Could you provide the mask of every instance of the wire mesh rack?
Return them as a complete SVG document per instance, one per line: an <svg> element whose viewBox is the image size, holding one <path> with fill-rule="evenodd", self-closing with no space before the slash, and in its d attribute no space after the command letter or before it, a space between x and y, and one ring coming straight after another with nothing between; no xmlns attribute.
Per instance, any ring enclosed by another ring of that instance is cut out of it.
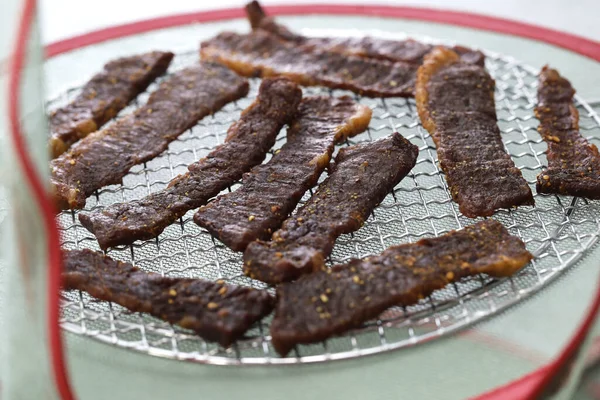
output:
<svg viewBox="0 0 600 400"><path fill-rule="evenodd" d="M286 358L279 357L270 343L269 329L270 317L255 325L243 338L227 349L203 340L191 332L144 314L130 312L118 305L96 300L85 293L74 291L63 293L62 325L65 330L119 346L158 356L220 365L295 364L359 357L414 345L443 336L496 313L539 290L572 265L594 245L600 233L600 203L567 196L535 195L536 207L524 207L514 210L500 210L492 217L503 223L512 234L521 237L536 259L510 279L494 279L484 275L470 278L437 291L414 306L389 308L378 318L344 335L313 345L300 345ZM461 215L456 204L451 200L444 176L438 165L435 147L427 131L421 127L413 99L370 99L344 91L319 88L304 88L304 95L327 94L334 96L349 94L373 109L373 117L367 132L347 141L346 145L375 140L398 131L420 148L416 167L385 199L359 231L339 238L328 262L332 264L381 252L389 246L439 235L475 222ZM241 254L231 251L192 221L193 210L170 226L156 239L108 249L108 254L115 259L131 262L145 270L175 277L191 277L216 280L273 291L270 287L243 275ZM166 152L145 164L134 167L120 185L107 186L87 200L86 211L98 209L110 204L139 198L166 187L169 181L222 142L229 126L256 95L260 80L253 79L248 97L228 105L212 116L201 121L171 144ZM533 116L537 83L536 70L510 57L486 51L486 68L496 80L496 100L499 123L506 149L533 189L536 177L546 163L546 146L536 130L537 121ZM78 221L76 210L58 215L64 249L87 248L99 250L96 240ZM577 97L581 131L593 143L600 145L600 117L589 104ZM177 54L170 72L197 61L197 50ZM74 87L48 103L48 109L59 107L72 99L80 90ZM120 114L128 113L148 99L145 93ZM280 134L268 158L285 140L285 129ZM239 182L227 190L235 190Z"/></svg>

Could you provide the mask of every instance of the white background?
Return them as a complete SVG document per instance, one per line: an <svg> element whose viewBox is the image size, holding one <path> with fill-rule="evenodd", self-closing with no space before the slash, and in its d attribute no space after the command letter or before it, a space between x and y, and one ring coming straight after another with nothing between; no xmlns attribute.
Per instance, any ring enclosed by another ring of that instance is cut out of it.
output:
<svg viewBox="0 0 600 400"><path fill-rule="evenodd" d="M110 26L155 17L195 11L242 6L247 1L241 0L51 0L39 0L41 15L43 38L44 42L49 43L75 35ZM580 35L600 42L600 0L470 0L422 0L418 1L398 0L376 0L375 4L381 4L439 8L471 12L506 18L535 24ZM264 0L262 4L286 4L319 3L319 0ZM353 3L367 5L370 0L325 0L326 3Z"/></svg>

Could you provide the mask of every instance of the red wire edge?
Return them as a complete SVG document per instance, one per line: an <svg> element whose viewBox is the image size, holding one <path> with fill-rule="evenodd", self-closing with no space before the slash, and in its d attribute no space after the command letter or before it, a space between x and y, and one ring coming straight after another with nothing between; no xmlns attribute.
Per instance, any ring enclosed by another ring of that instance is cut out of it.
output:
<svg viewBox="0 0 600 400"><path fill-rule="evenodd" d="M275 6L267 7L268 12L273 15L319 14L324 15L365 15L419 20L450 24L519 36L541 41L576 52L600 62L600 43L570 34L515 21L461 12L410 7L308 4L296 6ZM11 68L9 115L13 139L27 178L32 187L44 216L44 221L48 236L48 250L50 262L49 280L50 332L51 351L55 376L62 399L74 399L69 385L63 358L62 343L58 322L60 275L61 264L58 233L51 200L36 174L28 157L25 144L20 133L18 105L18 93L21 69L25 53L24 49L35 4L35 0L26 0L22 23L19 29L18 43ZM168 16L107 28L50 44L45 49L47 58L79 48L108 40L165 28L201 22L209 22L244 17L243 9L235 8ZM502 387L477 398L489 400L505 397L527 399L536 397L561 369L563 363L575 353L592 323L600 305L600 291L590 313L568 345L554 362Z"/></svg>
<svg viewBox="0 0 600 400"><path fill-rule="evenodd" d="M475 397L470 400L533 400L533 388L539 386L543 378L550 371L550 366L547 365L521 377L521 378L511 381L506 384L493 389Z"/></svg>
<svg viewBox="0 0 600 400"><path fill-rule="evenodd" d="M560 381L563 377L564 368L568 368L570 362L579 350L597 317L600 309L600 282L596 291L594 301L587 312L583 321L568 343L554 360L548 364L517 380L508 383L474 398L472 400L490 400L521 399L525 400L546 398L549 393L544 393L551 385ZM581 358L586 355L580 355Z"/></svg>
<svg viewBox="0 0 600 400"><path fill-rule="evenodd" d="M545 42L580 54L600 62L600 43L589 39L563 32L530 24L499 18L470 13L436 9L374 5L326 4L304 4L302 5L291 5L269 6L265 7L270 15L296 15L309 14L332 15L350 15L371 16L408 19L449 24L518 36ZM198 12L156 18L107 28L49 44L46 48L46 56L51 57L81 47L113 39L154 30L202 22L210 22L245 17L244 9L239 8L224 9Z"/></svg>
<svg viewBox="0 0 600 400"><path fill-rule="evenodd" d="M37 205L42 213L42 217L47 237L47 250L49 262L48 277L48 300L49 308L48 323L50 351L53 373L60 396L66 400L74 399L67 376L64 358L62 338L59 326L59 299L60 281L62 264L58 229L55 219L56 214L53 205L46 187L37 174L33 163L29 156L20 121L20 106L19 102L22 73L25 62L30 29L36 6L36 0L25 0L24 6L17 34L13 56L10 62L9 78L8 109L10 132L18 158L24 171L27 182L33 191Z"/></svg>
<svg viewBox="0 0 600 400"><path fill-rule="evenodd" d="M574 360L576 354L580 349L583 343L597 318L600 307L600 284L595 295L594 302L590 308L583 322L576 333L571 339L568 344L550 366L550 370L542 379L533 391L532 398L541 398L545 395L544 390L550 385L563 377L563 373L569 371L564 371L563 368L569 368L570 362ZM579 357L585 357L585 354L580 354Z"/></svg>

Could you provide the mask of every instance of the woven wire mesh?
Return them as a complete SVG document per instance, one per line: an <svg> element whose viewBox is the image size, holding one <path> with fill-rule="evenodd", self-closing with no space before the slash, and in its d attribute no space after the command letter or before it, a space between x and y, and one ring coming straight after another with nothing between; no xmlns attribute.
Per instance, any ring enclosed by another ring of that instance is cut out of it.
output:
<svg viewBox="0 0 600 400"><path fill-rule="evenodd" d="M286 358L279 357L271 346L269 332L270 316L247 331L246 337L227 349L203 340L191 332L141 313L132 313L118 305L96 300L85 293L77 291L63 293L62 326L68 331L157 356L215 364L294 364L356 357L414 345L449 333L494 314L535 292L576 262L596 241L600 232L600 203L567 196L535 195L536 207L524 207L514 210L500 210L492 217L503 223L511 233L521 237L536 259L510 279L495 279L482 275L450 285L412 306L390 308L378 318L344 335L313 345L300 345ZM415 168L385 199L359 231L339 238L328 263L340 263L352 258L376 254L393 245L439 235L475 222L461 215L456 204L451 200L443 173L439 168L435 147L427 131L421 127L413 99L370 99L344 91L319 88L304 88L304 95L327 94L334 96L349 94L373 109L373 116L368 131L347 141L345 145L374 140L398 131L421 149ZM241 254L231 251L192 221L193 210L155 239L109 249L107 254L116 259L131 262L143 269L167 276L223 279L228 282L273 291L268 287L241 274ZM255 96L260 82L253 78L249 95L201 121L171 144L166 152L142 165L135 166L119 185L107 186L88 199L85 211L96 210L113 203L137 199L164 188L173 177L186 171L188 165L203 157L224 139L228 127ZM496 80L496 99L499 123L506 149L533 189L536 177L546 163L546 146L536 130L537 121L533 116L537 82L535 70L509 57L487 52L486 68ZM58 215L64 249L87 248L99 250L96 240L78 221L76 210ZM600 144L600 118L588 104L577 98L581 131L593 143ZM170 71L176 70L197 61L197 51L177 54ZM48 108L52 109L68 103L80 90L75 87L49 102ZM157 83L120 114L127 114L144 102ZM268 158L286 140L284 128ZM235 190L239 183L227 189ZM304 202L312 192L304 196Z"/></svg>

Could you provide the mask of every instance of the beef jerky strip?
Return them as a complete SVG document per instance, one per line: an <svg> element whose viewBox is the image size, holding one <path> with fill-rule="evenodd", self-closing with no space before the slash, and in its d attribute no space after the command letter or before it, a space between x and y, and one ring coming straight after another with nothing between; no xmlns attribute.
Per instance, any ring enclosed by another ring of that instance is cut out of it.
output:
<svg viewBox="0 0 600 400"><path fill-rule="evenodd" d="M489 216L497 209L533 204L532 193L520 170L516 168L509 155L505 152L497 122L494 98L495 82L483 67L461 62L457 54L451 50L438 47L425 57L424 64L419 68L416 91L417 108L423 126L429 131L437 147L440 164L445 173L452 197L459 205L460 211L467 217Z"/></svg>
<svg viewBox="0 0 600 400"><path fill-rule="evenodd" d="M378 316L389 307L411 305L450 283L465 277L482 273L497 277L511 276L533 258L521 240L513 236L497 221L485 220L458 231L453 231L438 238L424 239L412 244L406 244L390 247L379 255L361 259L354 259L347 263L304 276L294 282L281 284L277 287L275 316L271 326L272 344L280 354L285 355L297 344L304 344L322 341L332 336L360 326L365 322Z"/></svg>
<svg viewBox="0 0 600 400"><path fill-rule="evenodd" d="M332 88L347 89L366 96L377 97L412 97L414 88L417 65L410 63L371 59L317 50L309 50L295 44L286 42L263 30L258 30L246 35L229 32L224 32L209 40L202 43L201 52L202 59L214 61L224 64L244 76L256 77L285 76L305 86L324 86Z"/></svg>
<svg viewBox="0 0 600 400"><path fill-rule="evenodd" d="M300 104L297 116L288 129L287 141L269 162L255 167L243 177L242 186L232 193L220 196L214 201L200 208L194 217L194 221L235 251L243 251L250 242L259 239L267 239L281 224L293 210L305 192L315 185L320 175L329 163L335 144L364 131L370 122L371 114L370 108L356 103L348 96L335 98L327 97L306 97Z"/></svg>
<svg viewBox="0 0 600 400"><path fill-rule="evenodd" d="M210 63L201 63L177 72L161 83L158 89L152 93L147 103L131 114L124 116L106 128L91 134L73 146L70 150L51 162L51 178L57 206L61 208L83 208L87 197L103 186L120 183L131 167L152 159L166 149L168 144L204 117L215 112L228 103L247 95L249 87L247 81L221 65Z"/></svg>
<svg viewBox="0 0 600 400"><path fill-rule="evenodd" d="M242 112L240 119L230 127L224 144L217 147L204 158L188 167L188 172L175 178L166 189L152 194L140 200L111 205L102 210L88 214L79 214L80 222L97 237L101 249L121 244L130 244L139 239L145 240L156 237L169 225L190 210L199 207L241 178L243 173L263 161L268 150L274 145L278 132L295 114L302 96L301 89L294 83L284 78L270 78L262 81L256 100Z"/></svg>
<svg viewBox="0 0 600 400"><path fill-rule="evenodd" d="M108 62L104 67L103 71L97 74L88 82L84 86L80 94L69 104L52 112L49 117L50 128L51 132L50 145L51 153L54 158L65 152L72 144L91 133L97 130L111 119L159 76L165 73L173 57L173 53L156 51L143 54L120 58Z"/></svg>
<svg viewBox="0 0 600 400"><path fill-rule="evenodd" d="M247 16L253 30L261 29L271 33L283 40L295 43L309 49L318 49L341 54L393 61L398 61L416 64L421 64L425 55L432 50L433 46L413 39L401 40L391 40L374 37L307 37L292 32L283 25L276 22L274 18L267 15L257 1L252 1L245 6ZM461 59L466 62L484 65L485 57L481 52L459 46L455 46L454 50L461 55Z"/></svg>
<svg viewBox="0 0 600 400"><path fill-rule="evenodd" d="M226 347L242 336L254 323L270 313L273 307L273 298L265 291L225 284L222 280L214 282L197 279L164 277L158 274L142 271L128 263L115 260L99 252L86 249L63 252L64 267L62 275L63 287L67 290L82 290L96 298L118 304L131 311L148 313L160 319L194 331L205 340L217 342Z"/></svg>
<svg viewBox="0 0 600 400"><path fill-rule="evenodd" d="M293 280L304 274L319 270L324 266L324 261L331 253L336 238L342 234L358 230L373 210L398 183L405 177L415 164L419 149L397 133L393 133L390 137L371 143L354 146L340 150L328 178L320 184L317 191L298 212L284 222L281 229L274 233L271 242L257 241L250 243L244 252L244 272L251 277L272 284Z"/></svg>
<svg viewBox="0 0 600 400"><path fill-rule="evenodd" d="M546 66L541 71L538 92L538 104L535 110L536 117L541 121L538 130L548 146L547 156L548 166L537 178L537 193L549 193L586 197L592 199L600 199L600 155L596 146L590 143L579 133L579 115L577 110L573 105L573 98L575 91L568 80L560 76L557 71Z"/></svg>

